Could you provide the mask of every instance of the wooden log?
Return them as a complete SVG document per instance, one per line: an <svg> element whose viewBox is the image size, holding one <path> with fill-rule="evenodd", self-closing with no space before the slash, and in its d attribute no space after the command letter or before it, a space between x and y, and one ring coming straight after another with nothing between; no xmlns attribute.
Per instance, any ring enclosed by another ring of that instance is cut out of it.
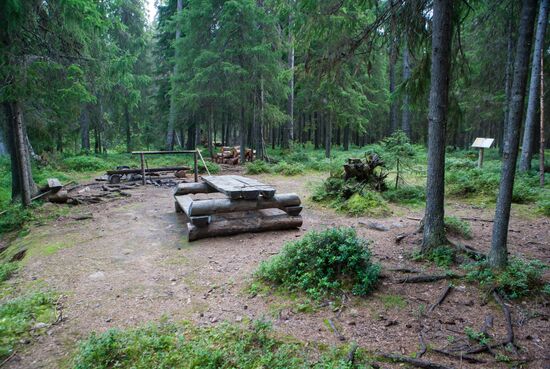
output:
<svg viewBox="0 0 550 369"><path fill-rule="evenodd" d="M174 195L177 196L191 194L204 193L208 193L217 192L217 191L203 182L199 182L195 183L182 183L178 184L174 191Z"/></svg>
<svg viewBox="0 0 550 369"><path fill-rule="evenodd" d="M283 212L275 213L276 209L263 210L251 212L247 212L238 217L227 218L223 217L212 217L211 223L205 227L198 227L191 223L187 223L188 231L188 240L192 241L204 238L230 235L244 233L282 230L287 229L297 228L301 226L303 222L301 216L290 216Z"/></svg>
<svg viewBox="0 0 550 369"><path fill-rule="evenodd" d="M63 186L60 181L56 178L51 178L47 179L47 185L49 190L53 190L55 191L61 189Z"/></svg>
<svg viewBox="0 0 550 369"><path fill-rule="evenodd" d="M199 227L204 227L208 226L211 222L211 216L199 216L197 217L191 217L190 220L193 225Z"/></svg>
<svg viewBox="0 0 550 369"><path fill-rule="evenodd" d="M303 209L303 207L301 206L290 206L283 209L288 215L295 216L299 215Z"/></svg>
<svg viewBox="0 0 550 369"><path fill-rule="evenodd" d="M48 201L52 202L53 203L66 203L68 199L68 192L65 190L60 190L58 191L49 195L48 196Z"/></svg>
<svg viewBox="0 0 550 369"><path fill-rule="evenodd" d="M170 167L150 168L145 168L145 173L157 172L166 171L172 171L189 170L190 168L191 167L183 166L178 166L174 167ZM141 168L137 168L133 169L128 169L110 170L106 171L107 176L108 175L119 174L138 174L142 173L142 172Z"/></svg>
<svg viewBox="0 0 550 369"><path fill-rule="evenodd" d="M221 176L204 176L203 179L207 184L232 199L238 199L242 198L247 199L256 199L261 194L264 198L269 198L273 197L276 191L272 186L262 183L256 179L234 175L225 175Z"/></svg>
<svg viewBox="0 0 550 369"><path fill-rule="evenodd" d="M261 197L255 200L246 200L218 199L192 200L190 196L177 196L175 197L184 211L189 217L194 216L208 215L265 209L279 209L283 210L289 207L299 206L301 202L297 194L284 194L276 195L271 199L265 199Z"/></svg>

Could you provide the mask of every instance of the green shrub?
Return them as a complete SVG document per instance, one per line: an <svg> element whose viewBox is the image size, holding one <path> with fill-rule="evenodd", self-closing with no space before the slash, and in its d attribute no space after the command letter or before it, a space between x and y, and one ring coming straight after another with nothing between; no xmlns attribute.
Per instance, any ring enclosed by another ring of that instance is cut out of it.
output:
<svg viewBox="0 0 550 369"><path fill-rule="evenodd" d="M550 199L543 199L537 202L537 208L538 212L542 213L543 215L548 216L550 217Z"/></svg>
<svg viewBox="0 0 550 369"><path fill-rule="evenodd" d="M417 261L424 260L430 261L434 263L439 267L444 268L448 268L454 263L456 255L456 250L450 247L446 246L440 246L432 249L428 252L423 254L419 252L415 252L413 255L413 260Z"/></svg>
<svg viewBox="0 0 550 369"><path fill-rule="evenodd" d="M174 368L236 368L245 369L268 368L276 369L299 368L319 369L323 368L348 369L364 367L366 359L361 350L357 351L356 366L347 363L345 350L324 352L313 356L312 348L296 342L285 342L274 337L269 324L262 322L255 322L248 327L241 327L226 323L210 327L195 327L187 323L182 325L168 324L155 325L129 330L112 329L100 334L92 334L88 339L81 343L72 364L75 369L109 369L114 368L127 369Z"/></svg>
<svg viewBox="0 0 550 369"><path fill-rule="evenodd" d="M33 213L32 208L25 208L18 205L11 205L4 210L7 212L0 216L0 234L1 234L17 230L23 227L25 223L33 219Z"/></svg>
<svg viewBox="0 0 550 369"><path fill-rule="evenodd" d="M408 185L395 188L391 188L386 191L382 193L383 198L391 202L403 204L411 204L409 205L420 204L425 202L426 196L426 192L424 187L420 186L409 186Z"/></svg>
<svg viewBox="0 0 550 369"><path fill-rule="evenodd" d="M92 155L88 156L83 155L81 156L76 156L65 158L63 161L64 165L70 170L79 172L90 171L96 171L109 169L109 164L102 158Z"/></svg>
<svg viewBox="0 0 550 369"><path fill-rule="evenodd" d="M357 295L366 295L374 288L379 276L380 266L372 263L367 241L358 238L354 229L350 228L333 228L321 232L311 231L299 240L292 242L286 243L280 253L261 263L255 275L261 280L278 285L284 289L303 291L311 297L317 299L329 294L340 294L342 290L350 290Z"/></svg>
<svg viewBox="0 0 550 369"><path fill-rule="evenodd" d="M472 239L472 231L470 226L467 222L460 219L456 217L451 216L447 216L444 220L445 224L445 229L448 235L450 234L461 237L465 239Z"/></svg>
<svg viewBox="0 0 550 369"><path fill-rule="evenodd" d="M293 151L291 154L286 157L286 161L290 162L291 163L302 163L302 164L306 163L310 161L310 157L307 152L303 151Z"/></svg>
<svg viewBox="0 0 550 369"><path fill-rule="evenodd" d="M535 292L539 292L543 290L542 273L549 267L538 260L531 260L529 261L518 258L511 258L506 268L501 271L493 271L484 261L472 263L465 266L467 272L466 279L472 282L478 282L481 286L490 290L496 289L499 292L512 299L528 296Z"/></svg>
<svg viewBox="0 0 550 369"><path fill-rule="evenodd" d="M254 175L255 174L270 173L272 170L271 166L266 162L262 160L255 160L255 161L247 163L246 166L246 174L250 174Z"/></svg>
<svg viewBox="0 0 550 369"><path fill-rule="evenodd" d="M205 161L206 165L206 167L209 170L210 174L215 174L219 173L221 169L219 165L215 163L209 161ZM199 173L207 173L205 166L202 162L203 161L199 161L198 164L198 169Z"/></svg>
<svg viewBox="0 0 550 369"><path fill-rule="evenodd" d="M36 323L49 323L55 318L55 308L54 295L38 292L32 294L7 301L0 305L0 359L9 356L13 351L17 343L22 339L30 335L30 330Z"/></svg>
<svg viewBox="0 0 550 369"><path fill-rule="evenodd" d="M288 163L284 161L280 161L273 169L274 172L280 174L287 176L292 176L304 173L305 169L304 165L295 163Z"/></svg>
<svg viewBox="0 0 550 369"><path fill-rule="evenodd" d="M370 216L377 217L388 216L391 212L387 205L386 201L378 193L371 191L361 191L363 192L353 194L348 200L336 202L335 207L338 210L344 212L349 215L356 216Z"/></svg>
<svg viewBox="0 0 550 369"><path fill-rule="evenodd" d="M8 280L18 268L18 264L13 262L8 262L4 263L0 263L0 282L2 282Z"/></svg>
<svg viewBox="0 0 550 369"><path fill-rule="evenodd" d="M341 196L343 187L344 187L346 182L343 178L335 177L331 176L324 181L318 186L313 190L312 200L319 202L323 202L333 200Z"/></svg>
<svg viewBox="0 0 550 369"><path fill-rule="evenodd" d="M532 202L536 200L537 196L537 190L533 187L526 183L520 180L517 180L514 185L512 197L512 202L522 204Z"/></svg>

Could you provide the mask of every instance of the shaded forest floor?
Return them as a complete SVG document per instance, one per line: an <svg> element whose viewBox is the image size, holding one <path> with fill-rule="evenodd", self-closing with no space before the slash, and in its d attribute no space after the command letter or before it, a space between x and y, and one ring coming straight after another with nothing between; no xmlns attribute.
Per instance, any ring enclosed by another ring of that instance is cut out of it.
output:
<svg viewBox="0 0 550 369"><path fill-rule="evenodd" d="M506 335L505 321L500 308L477 287L458 280L450 296L430 314L427 310L447 285L448 281L418 284L397 284L396 279L407 276L389 269L410 268L429 272L444 271L428 263L411 261L410 256L417 245L418 237L407 237L398 245L394 240L398 234L415 232L423 208L391 205L392 216L378 219L348 217L307 201L314 188L327 174L317 174L295 177L260 175L255 177L274 185L278 192L296 192L305 200L304 225L300 230L241 235L186 242L184 216L175 213L171 189L147 186L132 190L132 196L107 203L75 207L57 219L32 226L29 233L14 240L12 244L28 250L21 269L15 277L5 283L10 294L18 294L33 288L50 289L59 293L64 319L28 343L19 345L16 354L4 367L11 368L56 368L69 366L79 340L114 327L123 328L139 326L149 322L189 320L199 325L215 325L227 321L239 324L262 318L271 320L278 335L294 337L299 340L334 345L352 342L371 352L381 351L409 355L419 351L419 335L422 331L425 343L431 347L443 349L460 340L466 341L466 329L481 330L487 316L494 316L494 326L487 332L497 341ZM252 274L260 262L277 253L285 242L301 236L308 230L319 230L336 226L354 226L360 236L370 240L374 259L382 264L384 276L376 292L365 298L352 297L336 312L336 302L321 306L305 301L301 296L284 296L262 288L252 288ZM542 368L550 346L550 328L548 302L539 297L510 303L517 343L525 357L532 359L525 367ZM514 205L509 241L510 253L550 263L550 218L534 214L534 205ZM492 223L484 221L492 219L494 210L451 199L447 204L447 214L480 220L470 222L474 237L466 243L483 252L489 249ZM423 358L458 368L507 368L507 363L496 363L491 355L478 355L486 364L470 364L429 352ZM93 212L93 219L74 220L74 215ZM370 220L389 229L380 231L367 227ZM346 341L341 340L327 323L330 318ZM54 212L59 205L47 204L39 211ZM397 364L383 363L383 368L401 367Z"/></svg>

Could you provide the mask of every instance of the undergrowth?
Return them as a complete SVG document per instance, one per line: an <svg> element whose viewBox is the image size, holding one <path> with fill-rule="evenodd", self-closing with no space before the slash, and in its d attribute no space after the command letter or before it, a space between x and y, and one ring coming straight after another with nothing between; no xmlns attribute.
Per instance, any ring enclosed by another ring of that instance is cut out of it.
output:
<svg viewBox="0 0 550 369"><path fill-rule="evenodd" d="M261 263L255 275L259 279L290 291L302 291L312 298L317 299L328 295L339 294L344 290L349 290L354 294L364 296L374 289L378 280L381 266L372 262L367 240L358 238L353 228L333 228L321 232L311 231L307 233L299 240L286 243L280 253Z"/></svg>
<svg viewBox="0 0 550 369"><path fill-rule="evenodd" d="M17 263L13 262L4 262L0 263L0 282L3 282L7 280L17 271L18 267L19 267Z"/></svg>
<svg viewBox="0 0 550 369"><path fill-rule="evenodd" d="M440 246L432 249L427 252L423 253L417 251L413 253L412 258L415 261L429 261L435 263L438 267L445 268L449 268L454 263L456 256L456 251L454 248L447 246Z"/></svg>
<svg viewBox="0 0 550 369"><path fill-rule="evenodd" d="M444 219L446 233L452 235L461 237L465 239L472 239L473 236L470 224L465 221L453 216L446 216Z"/></svg>
<svg viewBox="0 0 550 369"><path fill-rule="evenodd" d="M41 333L40 330L45 328L39 328L38 323L51 323L55 317L55 304L54 295L50 293L36 292L10 300L0 305L0 359L7 357L11 354L19 342L29 338L33 328L33 334Z"/></svg>
<svg viewBox="0 0 550 369"><path fill-rule="evenodd" d="M538 260L526 260L515 257L510 259L507 267L501 271L495 271L490 268L485 261L471 263L464 266L467 273L466 278L468 281L478 283L483 288L490 290L495 290L511 299L515 299L532 295L533 293L544 292L545 287L542 280L543 272L549 267Z"/></svg>
<svg viewBox="0 0 550 369"><path fill-rule="evenodd" d="M354 365L347 361L345 348L320 351L297 342L284 341L275 337L269 323L256 321L245 327L225 323L211 327L196 327L188 323L179 325L166 323L127 330L112 329L100 334L93 334L86 340L81 343L73 362L74 369L108 369L112 368L129 369L174 368L231 368L248 369L265 368L276 369L299 368L320 368L348 369L365 367L365 353L358 349Z"/></svg>

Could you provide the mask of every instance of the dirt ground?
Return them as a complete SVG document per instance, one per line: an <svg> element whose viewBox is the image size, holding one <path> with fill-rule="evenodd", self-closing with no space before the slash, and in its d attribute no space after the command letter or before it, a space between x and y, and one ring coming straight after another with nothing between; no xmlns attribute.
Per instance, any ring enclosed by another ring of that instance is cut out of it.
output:
<svg viewBox="0 0 550 369"><path fill-rule="evenodd" d="M325 322L330 318L347 342L355 342L368 350L409 355L420 350L419 335L423 331L424 342L431 347L444 349L460 340L465 341L464 327L481 330L487 317L494 316L494 326L487 332L498 341L506 336L503 314L499 306L475 287L459 281L447 299L430 314L427 310L447 285L448 281L418 284L402 284L394 281L405 275L388 269L403 267L426 268L426 264L411 262L408 256L416 246L414 237L407 237L399 246L394 240L397 234L413 232L418 226L421 209L394 208L394 217L374 220L390 229L379 232L365 225L374 219L344 217L305 200L302 229L208 239L187 243L184 216L175 213L171 189L147 186L131 190L132 196L112 202L72 208L71 214L93 212L93 219L75 221L68 216L34 228L21 242L28 245L30 251L23 269L12 283L22 289L31 284L41 284L63 295L63 321L29 344L20 346L16 355L5 368L57 368L68 360L74 352L76 342L94 331L101 332L113 327L126 328L167 318L172 321L189 320L202 325L218 324L224 321L237 322L265 318L272 320L276 332L302 340L336 345L343 343ZM312 312L300 312L294 303L272 294L250 294L251 275L261 261L278 252L286 241L296 239L312 228L318 230L340 225L356 227L359 235L370 240L375 260L382 263L385 277L378 290L367 298L352 297L338 313L330 303ZM541 299L510 303L517 345L521 348L521 356L532 360L523 367L538 368L549 367L550 337L549 307ZM550 227L548 218L534 218L524 209L514 209L509 242L511 254L534 257L550 263ZM279 193L294 192L306 199L322 175L302 177L256 176L261 180L274 185ZM476 355L488 363L472 364L429 352L423 358L458 368L507 368L506 364L498 363L488 354ZM447 207L447 214L491 220L494 211L452 201ZM492 222L471 221L475 239L467 243L485 252L490 244ZM383 363L382 368L403 366Z"/></svg>

